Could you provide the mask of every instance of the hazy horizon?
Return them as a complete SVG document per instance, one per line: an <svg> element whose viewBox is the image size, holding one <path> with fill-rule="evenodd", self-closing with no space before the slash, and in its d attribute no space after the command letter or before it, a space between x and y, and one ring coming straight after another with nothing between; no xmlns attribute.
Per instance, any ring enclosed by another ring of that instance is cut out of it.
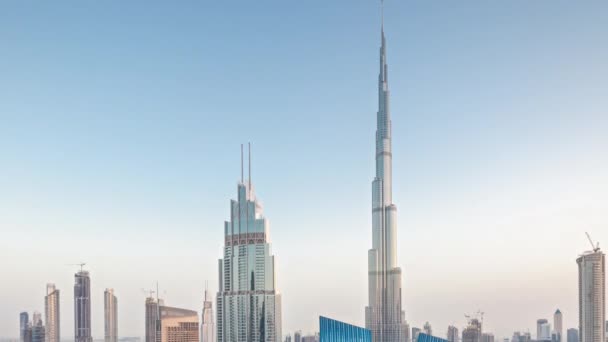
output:
<svg viewBox="0 0 608 342"><path fill-rule="evenodd" d="M240 143L253 142L252 179L269 222L273 253L277 259L278 287L283 297L283 334L317 331L319 314L363 326L367 292L367 252L371 245L371 182L373 178L380 22L378 1L349 0L265 1L152 3L144 1L118 2L0 3L0 38L5 43L0 64L0 182L1 276L0 337L18 337L19 312L44 311L45 285L53 281L61 292L61 339L73 338L73 276L82 261L91 273L93 337L103 337L103 289L114 288L118 301L118 336L144 336L144 294L158 283L167 305L201 311L205 280L215 297L224 228L240 175ZM430 322L435 336L445 336L449 323L464 328L465 315L484 310L484 329L501 339L520 329L535 334L536 318L551 318L558 307L564 315L564 329L577 328L577 255L590 249L585 230L602 246L608 246L608 48L607 1L527 1L454 3L424 0L384 2L393 131L393 199L398 209L398 259L403 271L403 303L410 328Z"/></svg>

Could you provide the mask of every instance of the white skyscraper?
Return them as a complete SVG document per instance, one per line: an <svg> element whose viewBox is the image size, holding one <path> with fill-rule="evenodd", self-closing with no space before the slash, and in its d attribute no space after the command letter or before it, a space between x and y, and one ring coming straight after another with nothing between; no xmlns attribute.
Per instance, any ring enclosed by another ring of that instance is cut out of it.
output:
<svg viewBox="0 0 608 342"><path fill-rule="evenodd" d="M117 299L115 295L113 289L106 289L104 292L104 334L105 342L117 342L118 338L117 329Z"/></svg>
<svg viewBox="0 0 608 342"><path fill-rule="evenodd" d="M201 325L200 342L216 342L215 326L214 322L212 302L208 296L208 291L205 289L203 310L201 316Z"/></svg>
<svg viewBox="0 0 608 342"><path fill-rule="evenodd" d="M250 342L254 341L275 342L282 342L281 323L281 298L276 287L275 259L271 252L268 221L264 218L261 204L257 201L251 181L251 153L249 153L249 178L246 183L243 176L243 167L241 167L241 180L237 188L237 200L231 200L230 221L225 222L225 237L224 258L219 260L219 291L217 295L217 342ZM244 158L241 150L241 163Z"/></svg>
<svg viewBox="0 0 608 342"><path fill-rule="evenodd" d="M605 331L604 327L605 321L605 281L606 277L605 268L605 255L598 247L594 247L593 251L586 252L577 259L579 274L579 330L580 342L605 342Z"/></svg>
<svg viewBox="0 0 608 342"><path fill-rule="evenodd" d="M559 342L564 341L563 332L563 319L561 311L558 308L554 314L554 323L553 325L554 331L557 337L557 341Z"/></svg>
<svg viewBox="0 0 608 342"><path fill-rule="evenodd" d="M48 342L60 342L60 291L55 288L55 284L51 284L47 284L45 300L45 324L46 322L45 341Z"/></svg>
<svg viewBox="0 0 608 342"><path fill-rule="evenodd" d="M368 275L369 303L365 311L366 328L371 329L373 342L402 342L407 338L405 316L402 306L401 270L397 260L397 236L396 215L397 209L392 200L392 147L390 109L389 103L388 70L386 58L386 43L382 22L380 56L380 68L378 84L379 108L377 114L377 125L375 150L376 170L376 176L372 184L372 247L368 253Z"/></svg>

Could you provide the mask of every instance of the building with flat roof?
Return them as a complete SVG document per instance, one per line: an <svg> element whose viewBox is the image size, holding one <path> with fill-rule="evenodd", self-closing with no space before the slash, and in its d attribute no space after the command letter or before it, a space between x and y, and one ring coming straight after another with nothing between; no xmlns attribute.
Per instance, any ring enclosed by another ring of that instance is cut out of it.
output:
<svg viewBox="0 0 608 342"><path fill-rule="evenodd" d="M46 288L45 305L46 342L60 342L60 293L58 289L56 289L55 284L49 283Z"/></svg>
<svg viewBox="0 0 608 342"><path fill-rule="evenodd" d="M195 311L171 307L165 306L159 306L160 322L160 342L199 342L199 328L198 313Z"/></svg>

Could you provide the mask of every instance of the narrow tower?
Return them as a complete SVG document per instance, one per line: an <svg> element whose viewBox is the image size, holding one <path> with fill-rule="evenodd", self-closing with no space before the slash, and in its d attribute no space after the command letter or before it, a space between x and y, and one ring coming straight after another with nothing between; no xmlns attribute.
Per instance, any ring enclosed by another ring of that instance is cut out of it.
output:
<svg viewBox="0 0 608 342"><path fill-rule="evenodd" d="M117 325L117 298L114 294L114 289L109 288L104 291L104 342L118 342Z"/></svg>
<svg viewBox="0 0 608 342"><path fill-rule="evenodd" d="M55 284L49 283L47 286L47 294L45 297L45 314L46 330L45 334L46 342L60 342L60 291L56 289Z"/></svg>
<svg viewBox="0 0 608 342"><path fill-rule="evenodd" d="M91 327L91 314L90 279L89 272L85 271L81 269L81 270L75 274L74 297L74 318L75 342L92 342Z"/></svg>
<svg viewBox="0 0 608 342"><path fill-rule="evenodd" d="M374 342L403 342L407 336L404 311L402 309L401 270L398 266L397 257L397 236L396 215L397 209L392 200L392 138L389 99L390 95L388 84L388 67L386 57L386 43L383 24L384 20L382 7L381 38L378 89L378 99L377 126L375 144L376 176L372 184L372 247L368 253L368 272L369 304L365 309L366 327L372 331L372 338Z"/></svg>
<svg viewBox="0 0 608 342"><path fill-rule="evenodd" d="M579 330L580 342L606 342L606 337L605 325L606 319L606 284L605 261L605 254L599 249L599 244L595 245L589 237L592 246L592 250L586 252L577 258L578 269L579 273Z"/></svg>
<svg viewBox="0 0 608 342"><path fill-rule="evenodd" d="M211 299L208 295L208 291L205 287L203 308L201 316L201 325L200 342L216 342L215 336L215 327L213 313L213 307Z"/></svg>

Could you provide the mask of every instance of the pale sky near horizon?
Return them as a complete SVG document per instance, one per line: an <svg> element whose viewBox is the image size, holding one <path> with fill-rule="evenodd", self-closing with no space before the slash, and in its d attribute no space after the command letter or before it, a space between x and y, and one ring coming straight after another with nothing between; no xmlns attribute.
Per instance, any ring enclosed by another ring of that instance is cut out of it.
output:
<svg viewBox="0 0 608 342"><path fill-rule="evenodd" d="M44 310L45 283L54 281L61 291L62 338L73 338L73 265L85 260L92 277L94 338L103 337L103 289L112 286L118 298L120 336L143 336L144 288L152 288L158 280L166 304L201 311L205 280L214 294L217 289L217 261L221 256L224 225L240 174L239 144L253 142L253 181L270 223L271 238L278 263L278 285L283 297L283 333L318 331L318 314L362 325L367 297L367 251L371 245L371 184L374 174L374 144L380 20L377 1L361 0L133 2L0 2L0 337L18 337L18 312ZM584 232L608 247L608 1L492 1L386 0L385 28L387 37L394 152L394 201L398 208L399 260L404 272L404 305L409 325L419 327L429 320L436 336L445 337L448 323L464 328L466 312L485 311L485 328L501 339L518 330L535 331L536 318L551 318L557 307L564 313L564 329L577 326L577 255L590 248Z"/></svg>

